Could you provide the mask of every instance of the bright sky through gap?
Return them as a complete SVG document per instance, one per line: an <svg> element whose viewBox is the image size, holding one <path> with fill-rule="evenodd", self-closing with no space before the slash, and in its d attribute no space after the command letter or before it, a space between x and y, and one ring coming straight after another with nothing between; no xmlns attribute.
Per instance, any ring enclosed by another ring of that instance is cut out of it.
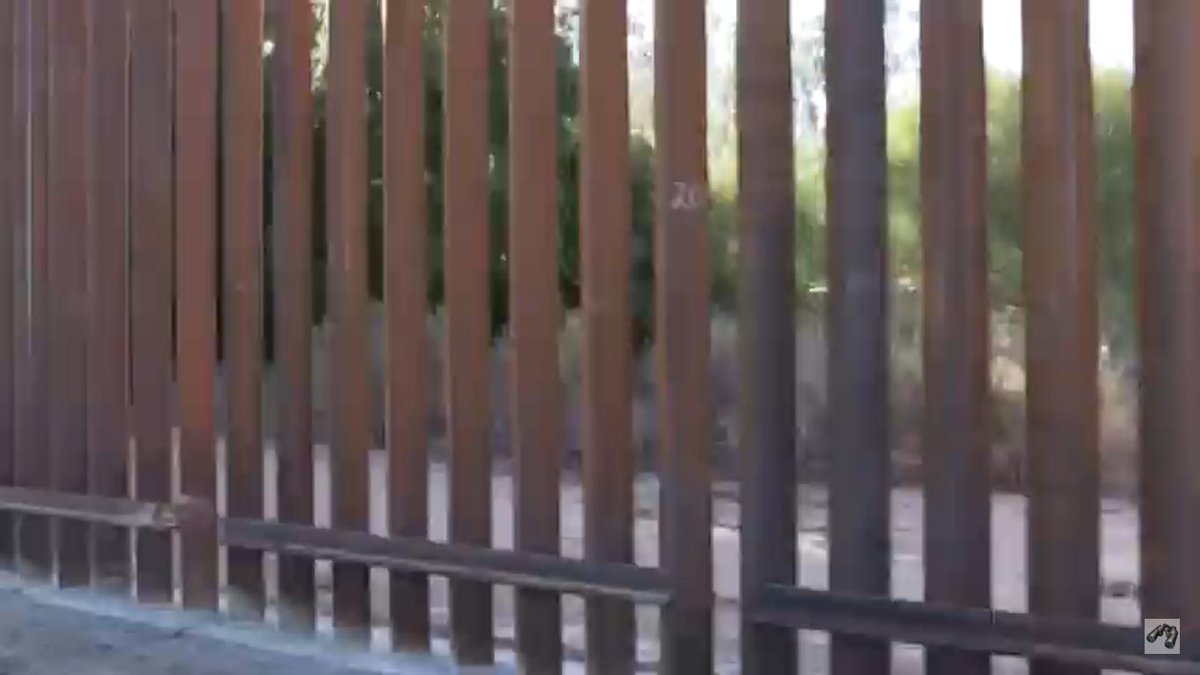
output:
<svg viewBox="0 0 1200 675"><path fill-rule="evenodd" d="M1133 17L1132 0L1093 0L1090 4L1090 40L1094 65L1097 70L1111 68L1132 69L1133 55ZM1021 72L1020 8L1022 0L983 0L985 57L989 67L1014 73ZM737 0L708 0L707 7L718 25L732 27L735 23ZM792 0L793 26L796 27L824 11L825 0ZM629 10L631 17L648 27L652 26L653 0L629 0ZM920 6L920 0L900 0L906 17L916 17ZM914 19L906 19L904 26L898 27L899 31L915 37L920 29Z"/></svg>
<svg viewBox="0 0 1200 675"><path fill-rule="evenodd" d="M1090 4L1090 41L1094 70L1115 68L1132 71L1133 55L1133 15L1132 0L1093 0ZM1022 60L1020 34L1020 0L984 0L984 30L985 58L990 67L1015 73L1020 72ZM919 7L919 0L904 0L905 6Z"/></svg>

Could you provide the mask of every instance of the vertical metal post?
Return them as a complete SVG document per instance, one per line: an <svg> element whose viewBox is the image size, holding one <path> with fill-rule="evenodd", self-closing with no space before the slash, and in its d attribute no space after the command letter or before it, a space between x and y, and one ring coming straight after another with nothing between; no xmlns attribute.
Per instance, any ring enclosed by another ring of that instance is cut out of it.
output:
<svg viewBox="0 0 1200 675"><path fill-rule="evenodd" d="M48 205L50 295L49 373L50 381L49 432L52 490L83 493L87 490L86 427L86 252L84 247L88 214L87 179L87 64L88 4L83 0L50 0L48 4L50 43L50 85L48 129L48 181L53 193ZM59 585L66 586L87 585L90 580L90 571L87 524L62 518L54 523L54 531Z"/></svg>
<svg viewBox="0 0 1200 675"><path fill-rule="evenodd" d="M980 0L924 0L921 9L921 179L923 222L923 346L925 391L924 432L926 600L945 605L984 607L990 606L990 466L991 462L988 265L985 197L987 156L985 88L982 42L982 6ZM932 675L990 674L990 655L950 649L932 649L927 652L927 668Z"/></svg>
<svg viewBox="0 0 1200 675"><path fill-rule="evenodd" d="M660 434L661 499L660 564L673 582L674 599L663 611L662 648L664 673L712 672L712 580L710 455L712 434L712 408L709 378L709 271L708 194L706 154L705 6L703 0L657 0L655 25L656 153L655 326Z"/></svg>
<svg viewBox="0 0 1200 675"><path fill-rule="evenodd" d="M129 495L128 474L130 430L129 345L129 218L130 214L129 135L129 0L91 0L91 7L90 134L89 147L91 206L87 237L88 336L87 363L88 490L92 494L122 498ZM128 592L131 571L129 551L130 529L94 524L91 534L93 584Z"/></svg>
<svg viewBox="0 0 1200 675"><path fill-rule="evenodd" d="M889 287L887 244L886 179L887 174L883 0L828 0L826 17L827 127L827 187L829 238L829 342L828 377L832 451L830 514L830 588L835 591L881 596L889 594L890 552L889 512L890 490L890 462L888 345ZM886 672L891 657L887 642L836 634L832 639L831 672L835 675L852 675Z"/></svg>
<svg viewBox="0 0 1200 675"><path fill-rule="evenodd" d="M490 419L487 381L489 369L489 234L488 211L489 180L488 103L489 80L490 0L456 0L448 5L446 23L444 154L444 190L445 289L450 459L449 521L450 539L459 544L488 545L490 541ZM451 582L451 624L453 651L461 664L484 664L493 662L492 588L480 582L458 580Z"/></svg>
<svg viewBox="0 0 1200 675"><path fill-rule="evenodd" d="M385 202L385 298L388 321L388 380L389 524L394 534L425 538L428 533L428 337L427 333L428 223L426 191L424 33L425 3L408 0L388 0L385 17L384 166L386 187ZM429 587L428 575L396 572L391 575L391 601L393 644L398 649L426 651L430 648Z"/></svg>
<svg viewBox="0 0 1200 675"><path fill-rule="evenodd" d="M22 164L23 212L16 258L17 276L16 301L16 454L14 460L14 483L20 487L49 488L47 409L47 224L46 220L47 190L46 157L47 121L47 6L43 0L21 0L18 6L18 114L22 116L19 142L26 158ZM24 577L48 581L53 567L49 520L40 516L19 516L17 520L17 566Z"/></svg>
<svg viewBox="0 0 1200 675"><path fill-rule="evenodd" d="M176 5L175 173L176 185L176 342L180 437L179 457L182 493L188 497L216 503L216 453L214 428L215 406L217 223L218 24L219 4L213 0L187 0ZM218 547L214 522L202 522L181 532L181 557L184 607L216 610L218 597Z"/></svg>
<svg viewBox="0 0 1200 675"><path fill-rule="evenodd" d="M367 184L365 35L368 3L364 0L340 0L330 5L330 47L327 144L327 231L329 239L329 293L333 319L331 372L332 376L333 427L332 448L333 522L336 527L364 531L368 530L368 445L369 441L368 374L366 219ZM334 624L341 637L366 644L370 639L369 567L355 563L334 563Z"/></svg>
<svg viewBox="0 0 1200 675"><path fill-rule="evenodd" d="M741 448L743 466L741 496L741 598L748 609L767 583L796 583L796 484L795 229L796 217L792 109L790 17L788 0L742 0L738 6L738 96L741 310L740 333L742 349ZM742 661L744 673L795 673L798 665L796 631L790 628L742 621Z"/></svg>
<svg viewBox="0 0 1200 675"><path fill-rule="evenodd" d="M172 142L171 3L160 0L133 0L131 46L131 254L130 259L132 390L136 453L136 499L163 502L171 500L171 436L169 414L171 387L171 319L173 210L172 205ZM173 599L171 538L167 532L137 531L137 595L143 602L166 603Z"/></svg>
<svg viewBox="0 0 1200 675"><path fill-rule="evenodd" d="M630 326L631 248L630 140L629 121L625 0L584 0L580 42L582 146L581 150L580 243L584 329L583 348L583 458L585 555L594 561L633 563L633 504L634 452L632 434L632 339ZM618 600L594 598L587 600L586 618L588 671L594 675L632 672L635 665L635 627L633 605Z"/></svg>
<svg viewBox="0 0 1200 675"><path fill-rule="evenodd" d="M20 219L19 205L22 185L18 183L19 174L18 165L25 157L16 145L19 137L17 127L18 114L16 93L17 71L17 24L16 0L0 0L0 145L3 155L0 159L0 485L12 486L14 477L15 433L15 354L14 349L15 327L14 304L15 276L15 246ZM12 569L15 563L15 545L12 514L0 514L0 569Z"/></svg>
<svg viewBox="0 0 1200 675"><path fill-rule="evenodd" d="M223 252L224 266L223 293L225 382L228 426L226 456L228 514L232 517L263 518L261 389L262 385L262 213L263 67L262 62L263 0L224 0L221 10L222 164ZM236 616L261 619L265 605L262 555L257 551L232 547L227 549L229 611Z"/></svg>
<svg viewBox="0 0 1200 675"><path fill-rule="evenodd" d="M563 436L562 405L563 389L556 358L562 313L558 289L558 189L557 43L554 0L512 0L508 7L509 34L510 215L509 219L510 321L515 462L514 509L516 547L520 550L555 555L559 553L559 506ZM523 673L557 673L562 669L561 602L556 593L531 589L517 589L516 625L519 660Z"/></svg>
<svg viewBox="0 0 1200 675"><path fill-rule="evenodd" d="M1030 466L1030 522L1029 537L1030 611L1042 615L1094 621L1099 616L1098 370L1098 303L1096 289L1096 243L1091 79L1086 0L1025 1L1023 5L1024 66L1022 119L1023 141L1024 276L1026 308L1027 412L1027 448ZM1097 671L1035 661L1030 668L1035 675Z"/></svg>
<svg viewBox="0 0 1200 675"><path fill-rule="evenodd" d="M1137 141L1139 208L1138 264L1141 361L1141 554L1142 616L1149 618L1179 618L1184 633L1179 642L1186 651L1194 650L1200 626L1200 544L1194 517L1200 508L1200 417L1196 413L1200 400L1200 280L1200 205L1197 201L1200 151L1200 85L1195 81L1200 67L1200 6L1186 0L1140 1L1136 3L1137 53L1134 104Z"/></svg>
<svg viewBox="0 0 1200 675"><path fill-rule="evenodd" d="M310 525L314 522L312 403L312 270L313 248L311 191L313 182L314 118L310 52L313 35L313 10L309 0L273 0L277 42L272 57L272 144L274 265L277 421L276 447L279 517L282 522ZM284 554L279 561L279 622L285 630L307 633L315 630L315 581L313 560Z"/></svg>

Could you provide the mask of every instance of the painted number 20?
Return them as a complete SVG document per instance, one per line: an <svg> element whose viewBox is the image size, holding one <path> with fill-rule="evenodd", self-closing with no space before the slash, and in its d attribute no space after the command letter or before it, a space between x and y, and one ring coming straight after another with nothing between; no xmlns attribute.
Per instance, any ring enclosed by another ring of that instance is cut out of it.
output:
<svg viewBox="0 0 1200 675"><path fill-rule="evenodd" d="M697 211L704 207L706 202L704 191L701 186L683 181L675 181L672 186L670 209L677 211Z"/></svg>

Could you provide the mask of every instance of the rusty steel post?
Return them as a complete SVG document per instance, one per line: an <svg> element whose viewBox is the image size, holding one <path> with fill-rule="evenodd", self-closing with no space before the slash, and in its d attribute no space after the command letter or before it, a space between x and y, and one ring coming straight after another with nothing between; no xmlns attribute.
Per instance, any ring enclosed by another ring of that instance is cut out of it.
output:
<svg viewBox="0 0 1200 675"><path fill-rule="evenodd" d="M274 267L277 419L276 446L279 520L308 526L314 522L311 343L312 327L312 265L313 251L311 186L313 181L314 117L310 54L314 22L311 4L306 0L272 0L276 42L272 58L272 142ZM307 634L315 630L315 581L313 560L296 556L281 556L279 563L279 620L283 629Z"/></svg>
<svg viewBox="0 0 1200 675"><path fill-rule="evenodd" d="M585 554L589 560L619 563L633 563L634 450L632 432L632 379L633 365L630 298L631 235L630 152L626 25L627 6L625 0L585 0L582 7L580 46L581 86L580 124L582 129L580 216L581 298L584 324L582 385L584 528ZM594 675L632 672L636 663L634 609L631 604L608 598L588 599L586 612L587 668Z"/></svg>
<svg viewBox="0 0 1200 675"><path fill-rule="evenodd" d="M389 522L393 535L427 537L428 469L428 413L429 409L427 316L428 234L424 141L426 129L424 97L412 94L424 90L424 39L425 13L423 3L409 0L389 0L386 6L385 43L384 133L386 283L385 292L388 321L388 382ZM429 584L427 575L395 572L391 577L391 601L393 644L398 649L427 651L430 645Z"/></svg>
<svg viewBox="0 0 1200 675"><path fill-rule="evenodd" d="M675 596L663 611L662 646L663 672L674 674L711 672L713 667L711 503L710 455L712 438L712 407L709 377L709 275L708 190L706 156L706 87L705 6L703 0L657 0L655 30L656 229L655 234L655 327L658 409L660 417L660 479L661 483L660 564L671 580Z"/></svg>
<svg viewBox="0 0 1200 675"><path fill-rule="evenodd" d="M187 497L216 503L215 386L217 231L218 15L220 6L213 0L186 0L175 5L176 138L175 157L176 203L176 342L180 437L179 457L181 489ZM181 544L183 603L186 608L216 610L218 603L218 550L215 528L198 527L182 531Z"/></svg>
<svg viewBox="0 0 1200 675"><path fill-rule="evenodd" d="M263 70L262 62L263 0L224 0L221 11L222 162L223 249L224 269L223 290L225 383L228 426L226 456L228 514L232 517L261 518L263 514L263 460L261 402L262 376L262 245L263 231L262 210ZM229 612L245 618L262 618L265 602L262 558L260 552L231 547L227 551Z"/></svg>
<svg viewBox="0 0 1200 675"><path fill-rule="evenodd" d="M17 62L16 50L17 42L16 0L0 0L0 147L4 148L0 164L0 272L0 487L13 485L15 445L15 381L15 339L15 247L20 218L18 207L23 186L17 182L20 174L18 167L25 157L16 145L19 137L17 126L19 116L16 104ZM0 569L13 570L15 562L14 520L11 514L0 514Z"/></svg>
<svg viewBox="0 0 1200 675"><path fill-rule="evenodd" d="M133 0L131 23L131 66L130 129L131 211L130 290L133 418L137 453L135 496L142 501L168 502L171 498L171 433L169 420L171 391L171 315L173 210L172 205L172 142L171 3L160 0ZM165 603L172 601L172 551L169 533L138 531L137 536L137 595L142 602Z"/></svg>
<svg viewBox="0 0 1200 675"><path fill-rule="evenodd" d="M741 449L743 466L741 490L741 596L745 607L752 606L767 583L796 583L796 484L795 227L796 223L789 0L742 0L738 6L738 95L741 310L739 329L742 344ZM745 673L795 673L798 665L797 634L794 629L742 620L742 668Z"/></svg>
<svg viewBox="0 0 1200 675"><path fill-rule="evenodd" d="M22 117L18 141L25 149L25 160L19 170L25 190L16 260L16 406L16 454L14 458L14 483L21 487L44 488L49 486L47 411L47 319L46 314L47 284L46 170L47 66L46 4L40 0L19 0L17 25L18 91L18 110ZM16 521L17 567L24 577L40 580L50 579L53 564L49 520L38 516L20 516Z"/></svg>
<svg viewBox="0 0 1200 675"><path fill-rule="evenodd" d="M49 434L52 489L64 492L85 493L87 488L86 429L86 252L84 246L88 216L86 143L88 104L86 95L88 7L84 0L50 0L48 7L50 54L50 71L48 133L48 180L53 195L48 203L50 298L49 371L50 383ZM58 518L54 525L58 583L62 586L83 586L91 582L87 524Z"/></svg>
<svg viewBox="0 0 1200 675"><path fill-rule="evenodd" d="M926 600L940 604L965 607L990 606L991 431L990 426L990 365L987 233L985 201L987 156L985 88L982 36L982 5L980 0L924 0L921 9L921 178L923 221L923 346L925 390L924 433ZM932 675L987 674L991 669L989 654L948 649L927 650L927 669Z"/></svg>
<svg viewBox="0 0 1200 675"><path fill-rule="evenodd" d="M447 358L446 377L450 448L449 533L452 542L488 546L491 538L489 359L489 158L488 128L490 0L456 0L448 4L445 31L446 37L444 118L444 187L445 297ZM453 651L460 664L490 664L494 659L492 624L492 589L485 584L457 579L451 583L450 614Z"/></svg>
<svg viewBox="0 0 1200 675"><path fill-rule="evenodd" d="M332 314L331 393L333 418L331 452L333 523L338 528L363 531L368 530L368 446L369 442L366 227L367 159L365 40L368 3L364 0L341 0L330 5L330 45L327 150L327 215L329 304ZM354 563L334 564L334 626L340 636L350 641L370 643L369 567Z"/></svg>
<svg viewBox="0 0 1200 675"><path fill-rule="evenodd" d="M564 392L556 356L562 319L558 282L558 189L557 42L554 0L514 0L508 5L509 39L510 215L509 220L510 322L513 424L515 545L518 550L549 554L559 554L559 505L563 438L562 399ZM560 673L563 658L560 597L555 593L532 589L516 589L516 626L519 667L526 673Z"/></svg>
<svg viewBox="0 0 1200 675"><path fill-rule="evenodd" d="M1200 424L1200 275L1200 203L1196 202L1200 181L1200 83L1200 6L1186 0L1139 1L1135 4L1137 52L1134 102L1139 195L1138 262L1141 359L1141 578L1142 616L1180 619L1184 635L1179 640L1186 651L1193 650L1200 626L1200 541L1194 515L1200 512Z"/></svg>
<svg viewBox="0 0 1200 675"><path fill-rule="evenodd" d="M129 305L128 290L129 144L129 0L91 0L90 47L90 116L89 145L91 208L87 234L88 274L87 402L88 492L109 497L128 497L129 404ZM130 581L129 529L93 524L91 535L93 584L127 593Z"/></svg>
<svg viewBox="0 0 1200 675"><path fill-rule="evenodd" d="M1030 611L1039 615L1090 620L1099 618L1098 349L1097 249L1094 200L1094 148L1086 0L1025 0L1023 7L1024 62L1022 132L1024 286L1026 303L1027 443L1030 470L1029 579ZM1034 674L1097 672L1035 660L1030 669Z"/></svg>
<svg viewBox="0 0 1200 675"><path fill-rule="evenodd" d="M831 424L830 535L830 590L868 595L889 595L890 549L889 516L890 481L889 384L888 360L889 292L886 197L887 174L883 0L828 0L826 6L827 148L827 188L829 239L829 338L828 379ZM831 641L831 674L836 675L864 675L886 672L891 658L887 642L836 634Z"/></svg>

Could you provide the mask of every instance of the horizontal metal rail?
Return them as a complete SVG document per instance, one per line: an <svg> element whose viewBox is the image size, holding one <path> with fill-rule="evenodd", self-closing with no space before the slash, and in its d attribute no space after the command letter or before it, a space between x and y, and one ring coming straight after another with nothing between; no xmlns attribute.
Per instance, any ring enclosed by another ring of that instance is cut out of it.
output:
<svg viewBox="0 0 1200 675"><path fill-rule="evenodd" d="M406 537L383 537L365 533L245 519L222 519L219 526L221 539L227 545L344 562L355 562L381 567L582 595L615 597L640 603L666 605L671 596L667 581L658 569L623 564L599 563L546 555L436 542Z"/></svg>
<svg viewBox="0 0 1200 675"><path fill-rule="evenodd" d="M658 569L624 564L602 563L545 555L436 542L406 537L384 537L363 533L249 519L220 518L217 526L222 543L230 546L375 566L590 596L608 596L640 603L664 605L672 598L667 581ZM64 518L126 527L165 530L178 529L215 516L211 503L195 499L176 504L160 504L127 499L13 487L0 487L0 511Z"/></svg>
<svg viewBox="0 0 1200 675"><path fill-rule="evenodd" d="M199 510L194 504L164 504L143 502L127 499L14 487L0 487L0 510L32 515L64 518L134 528L146 528L156 530L171 530L182 526L183 520Z"/></svg>
<svg viewBox="0 0 1200 675"><path fill-rule="evenodd" d="M1044 618L1027 614L985 609L944 607L921 602L865 597L772 584L749 606L743 608L754 621L803 629L821 630L931 646L944 646L982 652L1040 658L1066 663L1167 675L1200 674L1200 646L1192 635L1184 635L1180 640L1181 656L1148 656L1144 654L1141 628Z"/></svg>
<svg viewBox="0 0 1200 675"><path fill-rule="evenodd" d="M743 610L756 622L932 646L949 646L980 652L1050 659L1060 662L1165 675L1200 675L1200 638L1189 631L1180 640L1180 656L1145 656L1141 628L1039 617L1028 614L976 608L955 608L920 602L857 596L769 583ZM568 593L619 598L640 603L665 605L672 599L667 579L658 569L478 547L266 521L222 518L217 521L222 543L238 547L496 583ZM164 530L184 528L215 515L211 503L197 500L169 504L14 487L0 487L0 511L73 519L125 527Z"/></svg>

